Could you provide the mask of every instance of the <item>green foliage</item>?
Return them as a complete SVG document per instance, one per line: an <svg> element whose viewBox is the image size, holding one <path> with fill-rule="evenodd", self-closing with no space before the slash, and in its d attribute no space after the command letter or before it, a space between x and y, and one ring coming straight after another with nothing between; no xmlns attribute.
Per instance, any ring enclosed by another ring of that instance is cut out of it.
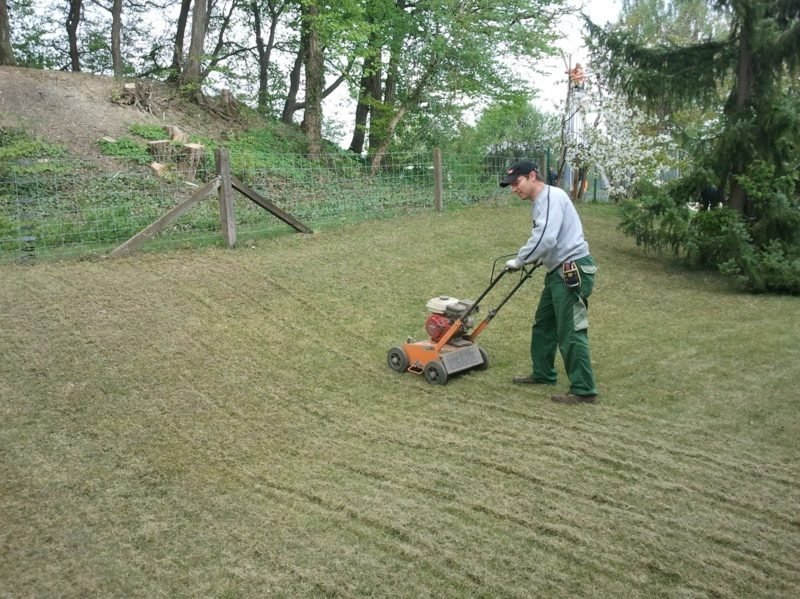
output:
<svg viewBox="0 0 800 599"><path fill-rule="evenodd" d="M695 156L695 162L710 165L721 182L742 174L746 165L760 159L775 165L777 172L791 172L796 161L800 124L800 98L795 94L786 94L786 88L796 77L800 62L797 58L798 31L796 27L796 3L777 3L765 0L719 1L711 5L718 20L714 37L694 37L657 43L643 38L635 31L619 28L604 30L590 23L589 27L596 42L595 59L603 69L611 85L624 93L635 103L663 115L687 107L722 109L720 133L708 149ZM745 213L741 200L743 196L734 179L731 194L735 201L735 209ZM707 10L709 6L694 6L699 3L692 0L687 2L667 2L669 6L682 10L687 7ZM718 28L728 22L728 33L724 38Z"/></svg>
<svg viewBox="0 0 800 599"><path fill-rule="evenodd" d="M776 177L774 167L764 162L756 162L738 179L747 193L754 217L748 222L747 233L750 244L730 253L729 258L723 262L721 257L717 262L722 272L735 278L745 288L755 292L784 292L800 295L800 196L798 192L798 176L795 172Z"/></svg>
<svg viewBox="0 0 800 599"><path fill-rule="evenodd" d="M727 261L749 253L752 239L742 218L737 212L726 208L712 210L704 210L697 213L690 220L686 237L681 243L685 247L687 261L694 266L714 268Z"/></svg>
<svg viewBox="0 0 800 599"><path fill-rule="evenodd" d="M536 157L546 148L556 145L558 130L558 125L554 120L531 106L529 98L526 94L516 94L489 105L482 113L475 126L464 128L455 149L459 151L474 153L483 151L487 155L509 158L514 158L522 156Z"/></svg>
<svg viewBox="0 0 800 599"><path fill-rule="evenodd" d="M687 177L662 192L651 192L639 200L621 204L622 218L619 228L636 240L636 244L657 252L668 250L694 267L718 269L746 289L755 292L776 292L800 294L800 204L797 192L798 177L794 174L777 177L773 168L762 161L750 166L740 180L752 203L755 217L746 220L738 211L723 208L693 213L686 207L686 200L696 196L684 194L708 181L702 172Z"/></svg>
<svg viewBox="0 0 800 599"><path fill-rule="evenodd" d="M46 142L36 137L29 135L24 129L16 127L0 127L0 162L24 159L53 158L65 155L65 150L61 147Z"/></svg>
<svg viewBox="0 0 800 599"><path fill-rule="evenodd" d="M62 165L56 160L66 155L65 149L59 146L48 143L27 133L24 129L16 127L0 127L0 179L15 177L21 175L32 175L37 173L56 172L63 169Z"/></svg>
<svg viewBox="0 0 800 599"><path fill-rule="evenodd" d="M60 67L61 54L50 41L50 32L54 30L54 25L50 16L38 15L33 0L16 0L9 8L9 17L12 24L12 46L17 66L38 69L56 69Z"/></svg>
<svg viewBox="0 0 800 599"><path fill-rule="evenodd" d="M659 252L669 250L675 255L679 254L688 232L691 213L688 207L677 205L665 190L657 190L639 200L633 200L622 202L620 206L622 218L618 228L626 234L634 238L638 246L642 246L646 249Z"/></svg>
<svg viewBox="0 0 800 599"><path fill-rule="evenodd" d="M106 155L130 160L137 164L144 165L151 163L153 158L148 153L146 145L126 137L124 137L113 141L101 140L98 143L102 152Z"/></svg>
<svg viewBox="0 0 800 599"><path fill-rule="evenodd" d="M734 278L745 289L758 293L768 292L789 293L795 295L800 295L800 251L795 247L789 247L778 240L771 240L764 248L739 255L720 265L720 272Z"/></svg>
<svg viewBox="0 0 800 599"><path fill-rule="evenodd" d="M152 141L161 140L165 138L165 132L163 127L159 125L147 124L131 124L129 128L130 133L144 139Z"/></svg>
<svg viewBox="0 0 800 599"><path fill-rule="evenodd" d="M668 207L659 213L654 208L670 204L664 197L657 201L648 198L625 212L623 229L645 246L655 249L670 248L697 265L719 268L751 290L798 293L800 277L797 257L800 252L800 187L797 179L800 132L800 101L794 82L800 65L797 48L800 43L796 2L776 2L764 0L719 0L709 6L729 20L729 35L656 44L643 42L634 30L604 30L589 24L598 45L594 56L604 68L610 83L640 105L657 112L692 106L723 108L718 125L698 128L716 132L707 144L693 146L696 170L672 189L672 202L678 210L706 185L713 184L725 192L731 210L697 215L682 232L676 212ZM703 8L692 2L667 2L667 6ZM719 100L720 90L728 97L723 107Z"/></svg>
<svg viewBox="0 0 800 599"><path fill-rule="evenodd" d="M708 0L624 0L622 4L621 26L639 39L653 44L666 43L674 44L692 42L704 37L716 39L722 37L727 31L727 21L725 15L713 11Z"/></svg>
<svg viewBox="0 0 800 599"><path fill-rule="evenodd" d="M752 215L750 230L753 236L753 243L760 247L766 246L773 240L779 240L791 246L800 245L800 189L799 185L800 177L796 171L779 176L774 166L762 161L757 161L749 166L746 172L738 178L740 184L746 191Z"/></svg>

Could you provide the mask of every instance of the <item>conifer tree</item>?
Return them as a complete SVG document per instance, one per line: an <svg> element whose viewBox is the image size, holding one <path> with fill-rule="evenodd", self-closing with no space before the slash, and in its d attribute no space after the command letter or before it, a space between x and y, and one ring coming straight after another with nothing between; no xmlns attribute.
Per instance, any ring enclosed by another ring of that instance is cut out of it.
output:
<svg viewBox="0 0 800 599"><path fill-rule="evenodd" d="M683 45L666 42L656 45L638 43L631 33L602 29L588 22L593 38L598 42L595 58L606 66L610 84L624 91L632 102L651 109L667 107L675 109L691 105L714 105L721 87L727 86L727 99L723 111L723 129L708 163L728 192L730 208L751 217L753 209L738 178L754 160L762 160L774 166L777 175L781 175L795 163L800 131L800 97L787 93L789 82L800 70L800 2L796 0L712 0L711 4L717 11L727 11L731 18L729 35L721 40L709 39Z"/></svg>
<svg viewBox="0 0 800 599"><path fill-rule="evenodd" d="M593 57L613 88L624 93L632 104L661 114L689 107L720 107L720 115L712 141L692 157L696 169L672 187L673 208L669 210L663 202L645 198L639 209L630 210L622 228L637 237L637 243L656 239L651 245L657 248L665 231L671 235L668 246L681 247L692 263L715 267L756 291L781 291L800 294L800 142L800 94L797 83L800 72L800 0L709 0L710 7L729 16L730 28L726 36L679 43L669 40L645 44L629 31L611 26L603 29L586 20L594 42ZM727 195L727 209L689 219L685 207L701 178L719 185ZM666 0L676 5L683 0Z"/></svg>

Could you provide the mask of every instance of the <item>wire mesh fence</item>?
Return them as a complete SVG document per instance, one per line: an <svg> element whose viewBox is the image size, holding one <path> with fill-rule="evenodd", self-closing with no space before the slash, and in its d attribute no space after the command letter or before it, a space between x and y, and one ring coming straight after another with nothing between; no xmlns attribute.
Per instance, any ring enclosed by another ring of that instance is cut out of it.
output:
<svg viewBox="0 0 800 599"><path fill-rule="evenodd" d="M191 181L174 172L158 177L146 166L97 164L59 159L44 159L0 165L0 261L27 261L74 256L104 255L143 229L216 176L213 159L204 160ZM432 156L387 155L378 170L362 158L333 155L320 155L314 162L297 155L275 155L268 167L243 164L231 156L233 176L313 230L364 220L383 218L435 208L434 169ZM442 161L442 208L447 210L490 199L503 192L497 184L504 163L478 156L445 156ZM219 205L211 196L149 241L144 248L187 247L221 243ZM235 199L235 218L239 238L272 236L292 229L244 196Z"/></svg>
<svg viewBox="0 0 800 599"><path fill-rule="evenodd" d="M122 165L110 159L100 163L52 158L0 163L0 262L29 262L45 259L106 255L194 194L200 186L217 176L214 158L207 155L190 175L172 170L157 176L149 167L135 163ZM231 175L312 230L433 209L450 210L509 195L498 187L498 180L509 162L509 158L475 155L443 155L438 173L432 155L388 154L377 169L361 157L340 154L320 155L314 161L297 154L271 155L268 166L248 164L232 153L230 157ZM219 202L211 195L145 243L143 250L223 244ZM239 193L233 202L238 240L265 238L291 231L291 227ZM584 196L596 200L597 192Z"/></svg>

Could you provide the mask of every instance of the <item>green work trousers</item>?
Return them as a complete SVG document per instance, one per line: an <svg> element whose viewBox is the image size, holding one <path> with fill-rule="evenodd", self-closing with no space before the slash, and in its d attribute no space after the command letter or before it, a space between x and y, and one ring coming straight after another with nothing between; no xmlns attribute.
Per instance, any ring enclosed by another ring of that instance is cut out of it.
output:
<svg viewBox="0 0 800 599"><path fill-rule="evenodd" d="M581 283L579 288L568 289L565 284L561 267L545 275L544 287L534 318L531 340L531 354L534 380L544 383L555 384L557 380L555 365L556 349L560 351L570 383L569 392L580 395L597 395L588 342L587 299L591 293L597 268L595 261L590 255L576 261L580 270Z"/></svg>

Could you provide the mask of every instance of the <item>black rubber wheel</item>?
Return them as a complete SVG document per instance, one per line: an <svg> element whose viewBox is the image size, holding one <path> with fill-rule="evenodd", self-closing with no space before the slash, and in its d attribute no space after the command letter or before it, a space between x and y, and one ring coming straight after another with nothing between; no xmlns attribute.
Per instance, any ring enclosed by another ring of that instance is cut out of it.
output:
<svg viewBox="0 0 800 599"><path fill-rule="evenodd" d="M387 362L390 368L395 371L401 373L405 372L408 368L409 362L405 352L401 347L392 347L389 351L387 357Z"/></svg>
<svg viewBox="0 0 800 599"><path fill-rule="evenodd" d="M423 373L427 381L432 384L438 384L443 385L447 383L448 375L442 363L437 360L435 360L428 363L425 367Z"/></svg>
<svg viewBox="0 0 800 599"><path fill-rule="evenodd" d="M481 371L485 370L489 368L489 360L488 355L483 348L479 348L479 352L482 359L482 364L478 365L475 369Z"/></svg>

